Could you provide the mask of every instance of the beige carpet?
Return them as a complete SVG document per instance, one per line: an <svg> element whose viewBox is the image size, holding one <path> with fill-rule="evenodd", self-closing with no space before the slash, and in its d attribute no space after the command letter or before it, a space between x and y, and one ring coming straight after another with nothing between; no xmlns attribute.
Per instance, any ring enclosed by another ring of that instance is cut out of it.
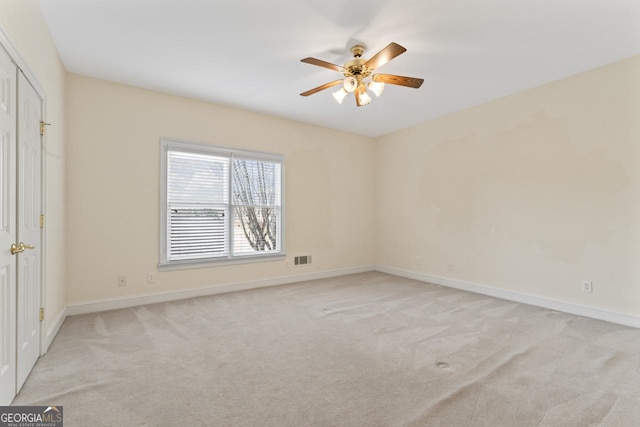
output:
<svg viewBox="0 0 640 427"><path fill-rule="evenodd" d="M38 362L14 405L64 405L65 426L519 426L640 426L640 330L377 273L367 273L336 278L67 318L48 354Z"/></svg>

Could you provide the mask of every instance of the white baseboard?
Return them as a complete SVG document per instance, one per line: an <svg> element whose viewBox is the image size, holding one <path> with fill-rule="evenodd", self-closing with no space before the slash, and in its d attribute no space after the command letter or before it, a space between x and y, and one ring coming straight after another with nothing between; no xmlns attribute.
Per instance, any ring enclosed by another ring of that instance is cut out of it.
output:
<svg viewBox="0 0 640 427"><path fill-rule="evenodd" d="M51 344L53 340L59 331L67 316L67 307L65 306L60 312L56 318L51 324L48 328L46 338L46 345L45 352L47 351Z"/></svg>
<svg viewBox="0 0 640 427"><path fill-rule="evenodd" d="M370 265L288 276L283 276L259 280L217 285L194 289L175 291L170 291L152 294L89 301L71 304L67 305L66 315L76 315L130 307L148 304L158 303L218 294L300 282L371 271L375 271L375 266Z"/></svg>
<svg viewBox="0 0 640 427"><path fill-rule="evenodd" d="M439 276L405 270L392 267L376 265L375 270L389 274L404 277L466 291L482 294L498 298L522 303L577 315L606 321L631 327L640 328L640 317L633 316L575 304L547 299L529 295L495 288L481 284Z"/></svg>

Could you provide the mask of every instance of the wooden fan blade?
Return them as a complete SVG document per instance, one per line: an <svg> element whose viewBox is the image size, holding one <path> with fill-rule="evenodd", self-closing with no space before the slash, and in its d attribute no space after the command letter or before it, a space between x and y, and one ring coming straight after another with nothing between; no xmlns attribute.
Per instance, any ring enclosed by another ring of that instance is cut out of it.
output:
<svg viewBox="0 0 640 427"><path fill-rule="evenodd" d="M398 56L407 50L402 46L393 42L392 42L367 61L364 65L371 70L376 69L390 61L392 59Z"/></svg>
<svg viewBox="0 0 640 427"><path fill-rule="evenodd" d="M300 94L302 96L308 96L337 85L342 84L342 80L335 80L337 81L330 82L307 91Z"/></svg>
<svg viewBox="0 0 640 427"><path fill-rule="evenodd" d="M345 71L343 67L341 66L324 61L314 58L309 57L301 60L301 62L302 62L322 67L330 69L336 71L340 72L344 72Z"/></svg>
<svg viewBox="0 0 640 427"><path fill-rule="evenodd" d="M424 81L424 79L394 75L386 74L374 74L371 79L376 82L392 84L397 85L414 88L419 88Z"/></svg>
<svg viewBox="0 0 640 427"><path fill-rule="evenodd" d="M358 107L362 106L361 101L360 95L360 91L359 88L354 91L354 92L356 104Z"/></svg>

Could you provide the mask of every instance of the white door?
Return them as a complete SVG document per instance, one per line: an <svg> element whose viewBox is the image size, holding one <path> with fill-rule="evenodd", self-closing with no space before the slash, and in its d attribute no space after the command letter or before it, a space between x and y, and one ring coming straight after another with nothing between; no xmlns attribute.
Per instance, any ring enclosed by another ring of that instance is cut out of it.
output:
<svg viewBox="0 0 640 427"><path fill-rule="evenodd" d="M39 356L40 333L41 279L40 271L41 265L41 232L40 225L41 203L41 143L40 124L42 116L41 101L37 93L22 73L18 71L18 86L17 181L17 204L18 232L17 239L24 251L17 254L18 263L17 278L17 390L19 391Z"/></svg>
<svg viewBox="0 0 640 427"><path fill-rule="evenodd" d="M16 76L17 68L0 46L0 405L9 405L16 393L16 256L11 254L10 248L16 241L16 125L17 121L16 110Z"/></svg>

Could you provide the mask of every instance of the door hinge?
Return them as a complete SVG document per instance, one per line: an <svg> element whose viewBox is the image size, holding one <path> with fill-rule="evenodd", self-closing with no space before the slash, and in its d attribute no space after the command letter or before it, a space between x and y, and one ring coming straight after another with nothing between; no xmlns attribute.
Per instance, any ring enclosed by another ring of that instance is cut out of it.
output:
<svg viewBox="0 0 640 427"><path fill-rule="evenodd" d="M40 308L39 315L39 320L42 321L44 320L44 308Z"/></svg>
<svg viewBox="0 0 640 427"><path fill-rule="evenodd" d="M40 227L41 229L44 228L45 222L45 217L42 213L42 215L40 215Z"/></svg>
<svg viewBox="0 0 640 427"><path fill-rule="evenodd" d="M41 135L45 135L46 131L46 126L50 126L52 124L41 121L40 124L40 133Z"/></svg>

